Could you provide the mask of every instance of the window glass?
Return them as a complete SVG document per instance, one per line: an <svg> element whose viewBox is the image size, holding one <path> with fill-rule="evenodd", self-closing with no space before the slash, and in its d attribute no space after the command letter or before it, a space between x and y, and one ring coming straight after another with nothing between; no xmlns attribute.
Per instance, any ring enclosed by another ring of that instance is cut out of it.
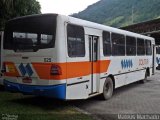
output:
<svg viewBox="0 0 160 120"><path fill-rule="evenodd" d="M130 56L136 55L136 38L128 36L126 36L126 54Z"/></svg>
<svg viewBox="0 0 160 120"><path fill-rule="evenodd" d="M38 35L36 34L31 33L27 33L13 32L13 40L15 45L16 45L15 49L16 51L19 50L24 49L22 50L27 49L29 50L30 49L28 48L33 49L31 48L37 45L37 41Z"/></svg>
<svg viewBox="0 0 160 120"><path fill-rule="evenodd" d="M38 36L37 34L29 33L25 33L13 32L13 38L16 44L17 44L17 43L21 45L22 44L32 44L34 46L35 43L36 45Z"/></svg>
<svg viewBox="0 0 160 120"><path fill-rule="evenodd" d="M53 37L52 35L41 34L41 43L44 44L48 44L52 41Z"/></svg>
<svg viewBox="0 0 160 120"><path fill-rule="evenodd" d="M137 39L137 55L145 55L145 48L144 39L138 38Z"/></svg>
<svg viewBox="0 0 160 120"><path fill-rule="evenodd" d="M110 33L105 31L103 33L103 52L104 56L108 56L111 55L111 46Z"/></svg>
<svg viewBox="0 0 160 120"><path fill-rule="evenodd" d="M98 37L94 36L93 41L94 51L93 51L94 53L93 58L94 56L93 61L97 61L98 59Z"/></svg>
<svg viewBox="0 0 160 120"><path fill-rule="evenodd" d="M4 49L13 50L19 52L17 51L30 52L35 52L39 50L39 49L54 48L55 46L56 29L57 23L57 15L51 15L47 14L45 15L39 15L24 17L11 20L10 21L6 23L4 35Z"/></svg>
<svg viewBox="0 0 160 120"><path fill-rule="evenodd" d="M126 55L125 54L125 39L124 35L119 34L115 33L112 33L112 54L116 56Z"/></svg>
<svg viewBox="0 0 160 120"><path fill-rule="evenodd" d="M68 24L67 29L67 37L68 43L67 41L68 45L68 53L69 57L84 57L85 55L85 44L84 31L83 27L79 26L73 25Z"/></svg>
<svg viewBox="0 0 160 120"><path fill-rule="evenodd" d="M156 54L160 54L160 47L156 47Z"/></svg>
<svg viewBox="0 0 160 120"><path fill-rule="evenodd" d="M146 50L146 55L151 55L152 53L151 41L147 40L145 40L145 44L146 48L145 46Z"/></svg>

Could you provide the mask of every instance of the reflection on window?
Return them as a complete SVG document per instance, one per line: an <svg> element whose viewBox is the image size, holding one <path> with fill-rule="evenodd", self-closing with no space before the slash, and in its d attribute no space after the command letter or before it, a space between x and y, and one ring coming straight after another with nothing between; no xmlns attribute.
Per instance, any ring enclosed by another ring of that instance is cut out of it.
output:
<svg viewBox="0 0 160 120"><path fill-rule="evenodd" d="M112 33L112 54L116 56L125 55L125 39L124 35L119 34L115 33Z"/></svg>
<svg viewBox="0 0 160 120"><path fill-rule="evenodd" d="M31 33L23 33L13 32L13 38L15 43L21 45L32 45L32 46L37 43L37 38L38 38L37 34Z"/></svg>
<svg viewBox="0 0 160 120"><path fill-rule="evenodd" d="M34 51L38 49L39 48L44 48L48 46L53 40L53 35L40 34L34 33L25 33L17 32L13 32L13 37L14 49L17 50L34 50Z"/></svg>
<svg viewBox="0 0 160 120"><path fill-rule="evenodd" d="M136 55L136 38L128 36L126 36L126 54L130 56L135 55Z"/></svg>
<svg viewBox="0 0 160 120"><path fill-rule="evenodd" d="M146 51L146 55L151 55L152 53L151 41L147 40L145 40Z"/></svg>
<svg viewBox="0 0 160 120"><path fill-rule="evenodd" d="M44 44L48 44L52 41L53 37L54 36L50 35L41 34L41 43Z"/></svg>
<svg viewBox="0 0 160 120"><path fill-rule="evenodd" d="M108 56L111 55L111 47L110 34L109 32L104 31L103 34L103 52L104 56Z"/></svg>
<svg viewBox="0 0 160 120"><path fill-rule="evenodd" d="M85 56L85 44L84 35L84 31L83 27L79 26L72 25L68 25L67 28L67 39L68 49L68 53L69 57L81 57Z"/></svg>
<svg viewBox="0 0 160 120"><path fill-rule="evenodd" d="M144 39L138 38L137 39L137 55L145 55L145 48Z"/></svg>

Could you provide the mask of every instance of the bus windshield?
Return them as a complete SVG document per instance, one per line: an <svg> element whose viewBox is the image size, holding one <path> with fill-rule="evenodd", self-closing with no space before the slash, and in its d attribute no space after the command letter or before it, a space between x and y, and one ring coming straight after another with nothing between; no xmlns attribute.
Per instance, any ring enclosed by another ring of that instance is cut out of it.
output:
<svg viewBox="0 0 160 120"><path fill-rule="evenodd" d="M36 51L40 49L51 48L53 48L55 44L56 26L56 21L57 15L52 14L47 14L45 15L39 15L24 17L19 18L11 20L6 24L4 36L4 49L14 50L15 52L22 51L31 52Z"/></svg>

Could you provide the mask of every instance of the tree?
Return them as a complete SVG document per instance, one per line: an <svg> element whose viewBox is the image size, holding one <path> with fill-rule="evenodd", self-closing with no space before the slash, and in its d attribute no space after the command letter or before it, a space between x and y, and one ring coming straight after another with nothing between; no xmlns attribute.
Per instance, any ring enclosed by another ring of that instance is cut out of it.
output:
<svg viewBox="0 0 160 120"><path fill-rule="evenodd" d="M38 1L34 0L0 0L0 30L3 30L4 29L4 25L6 21L15 17L24 16L26 15L37 14L41 13L41 7Z"/></svg>

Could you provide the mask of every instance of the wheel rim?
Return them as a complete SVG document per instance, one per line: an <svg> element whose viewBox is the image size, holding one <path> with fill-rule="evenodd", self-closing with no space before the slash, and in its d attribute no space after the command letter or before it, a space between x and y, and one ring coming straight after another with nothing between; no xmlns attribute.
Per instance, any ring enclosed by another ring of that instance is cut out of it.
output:
<svg viewBox="0 0 160 120"><path fill-rule="evenodd" d="M104 90L106 95L108 96L109 95L110 97L111 93L111 85L108 81L108 83L106 83Z"/></svg>
<svg viewBox="0 0 160 120"><path fill-rule="evenodd" d="M109 84L108 82L105 86L105 92L108 93L109 91L109 87L110 89Z"/></svg>

